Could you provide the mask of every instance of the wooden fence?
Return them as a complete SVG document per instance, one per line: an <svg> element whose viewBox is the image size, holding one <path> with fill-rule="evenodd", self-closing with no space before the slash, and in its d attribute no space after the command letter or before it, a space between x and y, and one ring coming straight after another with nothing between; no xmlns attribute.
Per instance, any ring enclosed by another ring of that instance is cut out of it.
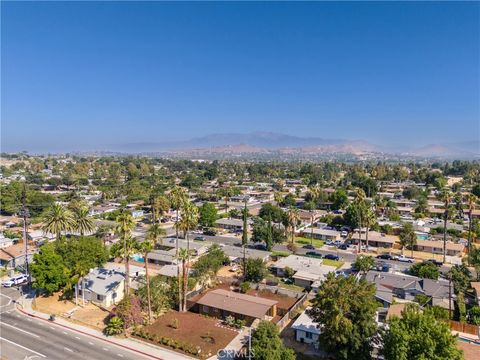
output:
<svg viewBox="0 0 480 360"><path fill-rule="evenodd" d="M461 323L457 321L450 320L450 328L455 331L469 334L477 336L479 336L479 326L473 325L471 324Z"/></svg>

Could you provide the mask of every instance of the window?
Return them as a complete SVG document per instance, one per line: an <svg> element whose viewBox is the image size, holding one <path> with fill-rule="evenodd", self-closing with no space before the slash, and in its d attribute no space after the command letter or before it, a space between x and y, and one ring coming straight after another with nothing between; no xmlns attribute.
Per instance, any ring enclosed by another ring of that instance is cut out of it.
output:
<svg viewBox="0 0 480 360"><path fill-rule="evenodd" d="M312 339L312 333L308 332L305 332L305 337L308 339Z"/></svg>
<svg viewBox="0 0 480 360"><path fill-rule="evenodd" d="M209 312L209 307L205 305L203 305L203 312L208 314Z"/></svg>
<svg viewBox="0 0 480 360"><path fill-rule="evenodd" d="M97 300L99 301L103 301L104 297L104 296L97 294Z"/></svg>

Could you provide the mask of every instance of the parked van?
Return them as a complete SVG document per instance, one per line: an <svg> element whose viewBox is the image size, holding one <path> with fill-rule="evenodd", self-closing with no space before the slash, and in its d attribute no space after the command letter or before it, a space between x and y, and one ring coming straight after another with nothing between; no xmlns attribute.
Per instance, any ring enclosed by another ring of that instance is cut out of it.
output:
<svg viewBox="0 0 480 360"><path fill-rule="evenodd" d="M12 287L12 286L21 284L27 281L28 280L28 276L24 274L16 276L15 276L3 282L2 285L5 287Z"/></svg>

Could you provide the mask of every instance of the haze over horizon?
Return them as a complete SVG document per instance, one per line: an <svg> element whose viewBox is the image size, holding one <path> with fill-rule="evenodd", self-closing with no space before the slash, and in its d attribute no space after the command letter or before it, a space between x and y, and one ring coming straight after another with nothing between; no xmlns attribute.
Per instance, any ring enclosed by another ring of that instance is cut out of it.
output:
<svg viewBox="0 0 480 360"><path fill-rule="evenodd" d="M363 140L382 146L398 147L476 141L480 140L480 3L399 3L273 3L47 2L38 3L2 2L1 7L1 73L1 151L72 151L107 150L115 144L182 141L212 134L266 132L327 139Z"/></svg>

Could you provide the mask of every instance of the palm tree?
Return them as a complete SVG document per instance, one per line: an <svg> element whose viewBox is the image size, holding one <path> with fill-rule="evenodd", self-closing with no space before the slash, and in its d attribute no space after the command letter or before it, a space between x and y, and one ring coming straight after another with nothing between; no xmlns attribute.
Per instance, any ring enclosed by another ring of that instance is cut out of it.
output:
<svg viewBox="0 0 480 360"><path fill-rule="evenodd" d="M190 202L187 202L184 206L182 210L182 218L179 224L180 229L184 231L187 244L187 254L189 257L190 250L189 231L193 229L198 225L199 215L199 211L197 206ZM182 311L186 311L186 296L187 289L186 287L188 283L188 270L186 273L186 279L184 279L183 302L183 306ZM189 261L188 257L187 264Z"/></svg>
<svg viewBox="0 0 480 360"><path fill-rule="evenodd" d="M354 201L352 202L352 206L354 206L356 217L356 221L359 229L358 248L358 253L361 253L361 237L362 227L364 224L367 209L366 204L366 197L365 192L361 189L357 189Z"/></svg>
<svg viewBox="0 0 480 360"><path fill-rule="evenodd" d="M188 273L187 268L187 264L189 260L190 256L190 251L184 248L183 248L179 250L179 254L177 256L177 260L178 258L181 262L182 266L182 278L183 286L179 286L179 288L183 288L183 290L180 295L181 295L179 299L179 311L182 312L186 312L186 293L188 285L188 280L187 275Z"/></svg>
<svg viewBox="0 0 480 360"><path fill-rule="evenodd" d="M155 245L157 241L162 235L166 235L166 231L157 223L153 223L149 228L147 231L146 237L151 240L152 240ZM163 240L162 243L163 245Z"/></svg>
<svg viewBox="0 0 480 360"><path fill-rule="evenodd" d="M417 238L412 224L410 223L404 223L402 229L400 233L400 244L402 248L402 256L404 253L404 249L407 245L411 247L411 254L413 258L413 247L415 246Z"/></svg>
<svg viewBox="0 0 480 360"><path fill-rule="evenodd" d="M296 227L300 218L299 212L298 208L292 207L288 210L287 216L288 218L288 222L292 230L291 237L292 235L292 244L294 244L295 240L295 235Z"/></svg>
<svg viewBox="0 0 480 360"><path fill-rule="evenodd" d="M153 250L156 239L156 237L150 238L148 237L142 242L138 244L138 250L143 254L144 258L145 267L146 283L147 294L148 312L148 322L151 323L151 316L152 312L151 307L151 303L150 282L148 264L148 254ZM159 225L157 224L153 224L152 226Z"/></svg>
<svg viewBox="0 0 480 360"><path fill-rule="evenodd" d="M85 233L91 233L93 232L95 227L94 223L92 219L89 215L89 211L88 208L84 207L78 207L73 211L74 219L74 226L75 230L79 232L82 237Z"/></svg>
<svg viewBox="0 0 480 360"><path fill-rule="evenodd" d="M179 225L178 227L179 221L179 212L188 199L188 195L185 189L178 186L176 186L170 191L169 197L170 203L173 209L175 209L176 213L175 227L176 231L176 257L178 254L178 235Z"/></svg>
<svg viewBox="0 0 480 360"><path fill-rule="evenodd" d="M118 216L116 220L118 224L116 231L117 235L123 240L123 249L117 251L117 255L123 259L125 263L126 278L125 289L125 294L128 295L129 291L129 281L130 283L129 274L129 257L130 250L129 246L131 245L132 241L131 233L135 226L135 223L132 216L129 212L124 211Z"/></svg>
<svg viewBox="0 0 480 360"><path fill-rule="evenodd" d="M469 218L468 239L468 246L467 250L469 254L470 254L472 243L472 224L473 214L472 214L475 208L477 200L477 198L474 194L470 193L467 197L469 212Z"/></svg>
<svg viewBox="0 0 480 360"><path fill-rule="evenodd" d="M246 276L246 248L248 244L248 216L247 201L245 200L244 208L243 213L243 230L242 237L243 257L243 273L244 279Z"/></svg>
<svg viewBox="0 0 480 360"><path fill-rule="evenodd" d="M440 197L441 199L444 203L444 219L443 240L443 261L445 264L446 260L446 243L447 227L447 223L450 213L449 209L452 199L452 195L450 191L446 190L441 193Z"/></svg>
<svg viewBox="0 0 480 360"><path fill-rule="evenodd" d="M112 255L120 258L124 261L125 267L125 274L126 278L125 283L125 296L129 295L130 283L130 258L138 252L138 242L137 238L132 237L129 233L123 237L124 241L123 246L119 243L118 246L112 246L111 251Z"/></svg>
<svg viewBox="0 0 480 360"><path fill-rule="evenodd" d="M74 226L74 219L71 211L66 208L62 205L54 203L46 212L43 218L43 223L42 228L44 232L56 235L56 240L60 239L61 234L66 231L72 230Z"/></svg>
<svg viewBox="0 0 480 360"><path fill-rule="evenodd" d="M366 208L365 216L366 236L366 248L368 252L368 242L369 230L371 226L375 225L376 221L376 217L375 213L370 206Z"/></svg>
<svg viewBox="0 0 480 360"><path fill-rule="evenodd" d="M152 205L153 223L154 223L159 220L162 215L169 210L170 206L170 203L168 198L164 196L157 196L159 197L155 197L152 201Z"/></svg>

